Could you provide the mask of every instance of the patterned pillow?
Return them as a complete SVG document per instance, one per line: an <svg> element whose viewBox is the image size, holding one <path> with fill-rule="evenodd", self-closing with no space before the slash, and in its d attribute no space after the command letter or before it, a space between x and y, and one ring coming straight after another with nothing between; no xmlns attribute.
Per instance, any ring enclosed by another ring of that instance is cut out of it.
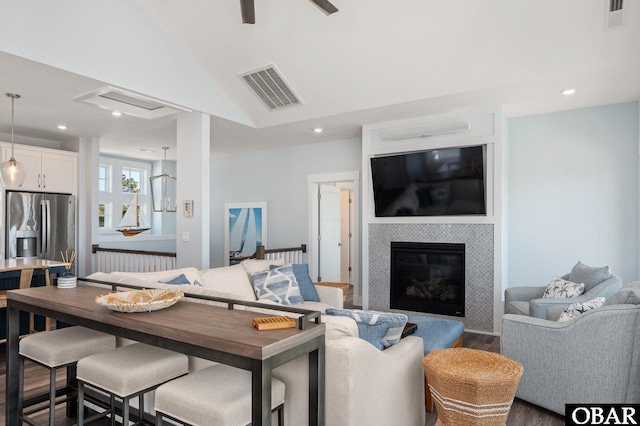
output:
<svg viewBox="0 0 640 426"><path fill-rule="evenodd" d="M592 309L600 307L605 303L605 297L600 297L584 302L580 302L574 303L565 309L559 318L557 322L567 321L572 319L576 317L580 314Z"/></svg>
<svg viewBox="0 0 640 426"><path fill-rule="evenodd" d="M250 275L255 294L258 299L267 299L283 305L294 305L303 303L304 299L302 297L291 264L278 267L265 271L259 272L255 272Z"/></svg>
<svg viewBox="0 0 640 426"><path fill-rule="evenodd" d="M318 294L316 289L309 275L309 271L308 264L285 264L291 266L295 277L298 284L301 295L305 301L312 301L319 302L321 301ZM270 268L272 269L278 267L278 265L271 265Z"/></svg>
<svg viewBox="0 0 640 426"><path fill-rule="evenodd" d="M407 315L394 313L371 311L339 309L330 308L326 310L326 314L337 316L345 316L355 319L358 329L359 337L367 341L382 350L396 344L400 339L408 318Z"/></svg>
<svg viewBox="0 0 640 426"><path fill-rule="evenodd" d="M569 281L563 279L555 275L547 286L542 298L568 298L577 296L581 295L584 291L584 283L576 283Z"/></svg>

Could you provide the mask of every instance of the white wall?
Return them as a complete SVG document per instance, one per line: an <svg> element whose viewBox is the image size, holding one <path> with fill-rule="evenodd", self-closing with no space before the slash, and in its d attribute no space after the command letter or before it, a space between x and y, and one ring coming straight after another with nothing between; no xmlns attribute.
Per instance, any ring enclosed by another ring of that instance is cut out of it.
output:
<svg viewBox="0 0 640 426"><path fill-rule="evenodd" d="M608 265L625 283L638 279L638 171L639 123L638 102L620 104L509 119L508 156L508 222L508 286L546 285L553 276L569 272L577 260L592 266Z"/></svg>
<svg viewBox="0 0 640 426"><path fill-rule="evenodd" d="M224 257L224 204L230 202L267 201L268 225L267 235L269 247L274 248L296 246L307 242L308 215L307 208L307 175L325 173L359 171L361 160L361 140L334 141L272 150L229 154L217 154L214 147L211 157L211 197L210 236L211 266L222 266Z"/></svg>

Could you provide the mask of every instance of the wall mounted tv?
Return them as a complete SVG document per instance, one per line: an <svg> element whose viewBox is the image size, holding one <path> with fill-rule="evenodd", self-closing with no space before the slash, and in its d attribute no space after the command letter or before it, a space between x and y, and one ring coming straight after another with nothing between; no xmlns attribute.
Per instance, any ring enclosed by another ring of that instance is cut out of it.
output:
<svg viewBox="0 0 640 426"><path fill-rule="evenodd" d="M485 188L485 166L486 151L485 146L470 146L427 150L390 156L377 156L371 158L371 167L375 213L375 217L474 215L486 215Z"/></svg>

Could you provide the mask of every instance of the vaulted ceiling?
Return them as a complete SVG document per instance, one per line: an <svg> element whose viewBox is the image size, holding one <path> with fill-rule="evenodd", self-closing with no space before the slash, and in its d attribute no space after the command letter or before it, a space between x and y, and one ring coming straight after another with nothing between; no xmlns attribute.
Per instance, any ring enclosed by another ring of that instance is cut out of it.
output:
<svg viewBox="0 0 640 426"><path fill-rule="evenodd" d="M331 0L340 11L327 16L307 0L262 0L255 2L255 24L242 24L240 0L114 0L99 3L74 0L17 2L0 0L0 8L11 17L0 26L0 92L19 92L23 98L16 102L16 135L62 141L84 136L100 137L103 152L153 159L161 158L161 146L175 146L175 115L151 120L129 116L113 117L107 111L72 99L109 85L212 116L212 146L220 151L260 149L358 137L364 124L438 113L479 105L503 105L507 115L514 116L640 100L640 2L625 1L620 28L607 29L608 0L450 0L445 2L428 0ZM301 101L301 105L270 112L239 75L272 64ZM0 98L0 133L9 133L10 100ZM571 86L577 90L573 96L561 96L560 91ZM64 132L55 128L61 121L69 127ZM314 127L324 127L324 133L314 134ZM154 153L142 153L140 149L158 150Z"/></svg>

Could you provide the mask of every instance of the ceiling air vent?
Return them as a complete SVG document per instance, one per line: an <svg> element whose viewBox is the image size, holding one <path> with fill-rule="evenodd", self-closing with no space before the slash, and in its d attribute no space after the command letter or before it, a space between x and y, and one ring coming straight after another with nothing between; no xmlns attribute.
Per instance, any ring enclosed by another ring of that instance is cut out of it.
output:
<svg viewBox="0 0 640 426"><path fill-rule="evenodd" d="M296 95L273 65L269 65L260 69L241 74L239 75L243 80L262 101L270 111L275 111L294 106L302 105L300 98Z"/></svg>
<svg viewBox="0 0 640 426"><path fill-rule="evenodd" d="M628 8L623 8L624 0L605 0L605 30L617 29L625 26L626 22L626 9Z"/></svg>
<svg viewBox="0 0 640 426"><path fill-rule="evenodd" d="M71 99L91 104L107 110L120 112L124 114L146 119L154 119L182 112L190 112L190 110L185 108L121 89L110 86L106 86Z"/></svg>

